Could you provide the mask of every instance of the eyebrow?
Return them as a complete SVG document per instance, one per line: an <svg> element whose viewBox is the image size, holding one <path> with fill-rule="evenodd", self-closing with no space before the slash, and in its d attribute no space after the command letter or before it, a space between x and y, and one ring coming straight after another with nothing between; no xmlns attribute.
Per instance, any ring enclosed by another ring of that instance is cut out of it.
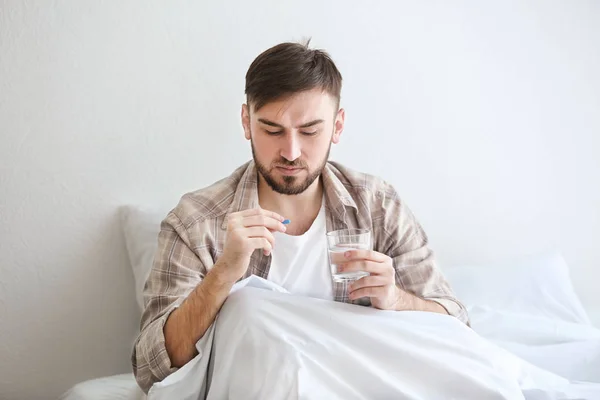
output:
<svg viewBox="0 0 600 400"><path fill-rule="evenodd" d="M272 121L266 120L268 119L259 118L258 121L266 125L283 129L285 127ZM317 119L301 125L296 128L307 128L324 122L325 121L321 119Z"/></svg>

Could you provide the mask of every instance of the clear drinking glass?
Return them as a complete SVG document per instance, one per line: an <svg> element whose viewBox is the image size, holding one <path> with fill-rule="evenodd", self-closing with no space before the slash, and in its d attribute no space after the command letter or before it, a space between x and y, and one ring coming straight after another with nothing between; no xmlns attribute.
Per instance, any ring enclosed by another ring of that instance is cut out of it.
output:
<svg viewBox="0 0 600 400"><path fill-rule="evenodd" d="M349 250L363 249L367 250L371 250L371 232L366 229L344 229L326 233L327 238L329 261L332 277L335 282L350 282L369 275L369 273L364 271L344 272L338 273L337 265L346 261L344 253Z"/></svg>

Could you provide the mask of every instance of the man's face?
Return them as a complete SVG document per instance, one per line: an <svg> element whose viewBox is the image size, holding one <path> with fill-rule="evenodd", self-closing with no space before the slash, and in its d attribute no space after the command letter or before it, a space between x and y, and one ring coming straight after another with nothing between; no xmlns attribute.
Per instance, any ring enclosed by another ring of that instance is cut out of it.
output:
<svg viewBox="0 0 600 400"><path fill-rule="evenodd" d="M289 97L266 104L257 111L250 110L251 105L242 105L242 120L246 139L250 140L255 163L260 174L272 189L281 194L292 195L301 193L309 187L320 175L327 162L331 143L338 143L344 125L344 110L337 110L336 99L318 89L293 94Z"/></svg>

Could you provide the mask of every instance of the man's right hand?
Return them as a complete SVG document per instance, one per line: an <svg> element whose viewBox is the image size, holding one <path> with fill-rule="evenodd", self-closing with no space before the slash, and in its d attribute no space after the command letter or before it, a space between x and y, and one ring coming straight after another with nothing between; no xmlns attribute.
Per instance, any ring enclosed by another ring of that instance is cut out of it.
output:
<svg viewBox="0 0 600 400"><path fill-rule="evenodd" d="M274 238L271 232L276 231L285 232L286 228L283 223L284 218L273 212L260 209L253 209L229 214L226 236L223 253L202 281L179 307L170 314L163 328L165 340L165 346L173 367L181 367L191 360L197 353L195 345L213 322L222 305L225 301L233 284L243 276L248 267L251 254L257 249L262 249L265 255L269 255L273 248Z"/></svg>
<svg viewBox="0 0 600 400"><path fill-rule="evenodd" d="M256 249L262 249L265 257L271 254L274 244L274 237L272 232L276 231L285 232L287 227L283 224L284 218L275 212L265 210L259 208L232 213L228 216L226 237L222 256L219 258L218 263L221 267L220 273L229 281L233 283L240 279L244 274L248 267L251 255Z"/></svg>

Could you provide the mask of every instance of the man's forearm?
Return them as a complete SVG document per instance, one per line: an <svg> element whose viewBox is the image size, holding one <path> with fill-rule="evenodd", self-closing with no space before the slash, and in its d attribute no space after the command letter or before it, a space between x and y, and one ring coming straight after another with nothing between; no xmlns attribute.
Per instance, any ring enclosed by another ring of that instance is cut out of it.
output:
<svg viewBox="0 0 600 400"><path fill-rule="evenodd" d="M167 320L163 329L165 338L165 346L173 367L181 367L197 355L195 344L205 333L214 321L221 307L225 301L233 284L221 271L226 267L217 262L203 280L177 309L173 311Z"/></svg>
<svg viewBox="0 0 600 400"><path fill-rule="evenodd" d="M411 293L405 291L399 288L401 295L400 294L401 299L397 303L396 311L407 310L422 311L429 312L433 312L448 315L447 310L443 306L438 303L434 301L428 300L423 299Z"/></svg>

